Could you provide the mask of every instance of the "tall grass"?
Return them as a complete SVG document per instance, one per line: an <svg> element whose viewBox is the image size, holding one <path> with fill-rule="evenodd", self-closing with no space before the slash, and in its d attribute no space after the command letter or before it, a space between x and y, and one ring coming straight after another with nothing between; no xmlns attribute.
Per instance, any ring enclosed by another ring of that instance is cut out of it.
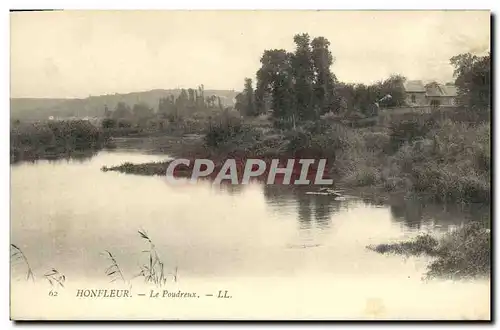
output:
<svg viewBox="0 0 500 330"><path fill-rule="evenodd" d="M112 253L107 250L106 250L104 254L105 257L109 260L111 264L110 265L105 271L106 276L110 277L112 282L119 280L126 282L122 271L118 264L116 259L113 255Z"/></svg>
<svg viewBox="0 0 500 330"><path fill-rule="evenodd" d="M74 121L64 121L42 122L30 124L28 123L16 123L11 126L10 137L10 150L11 162L16 162L22 160L27 160L53 158L58 156L84 152L91 150L97 150L102 147L107 140L107 136L98 128L89 122L84 120L78 120Z"/></svg>
<svg viewBox="0 0 500 330"><path fill-rule="evenodd" d="M141 251L147 254L147 261L140 266L140 272L131 278L143 277L145 283L153 284L161 287L166 284L169 277L176 283L178 279L178 269L176 265L174 273L170 273L165 270L165 265L160 257L155 245L145 230L140 229L138 232L142 240L146 241L148 249ZM110 251L106 250L103 254L108 260L110 264L105 270L105 275L110 278L112 283L118 280L123 282L127 282L123 272L114 255Z"/></svg>
<svg viewBox="0 0 500 330"><path fill-rule="evenodd" d="M35 283L35 277L34 273L26 256L22 250L15 244L11 244L11 254L10 256L11 260L11 264L19 261L23 263L26 267L26 280L30 279ZM66 280L66 276L53 267L52 269L47 272L42 277L47 280L52 287L59 287L64 288L64 284Z"/></svg>
<svg viewBox="0 0 500 330"><path fill-rule="evenodd" d="M421 235L414 239L409 241L392 244L381 244L374 246L368 246L367 248L379 253L391 253L405 255L418 255L425 254L435 258L430 262L426 276L428 279L435 278L443 278L460 279L486 276L490 276L491 235L490 230L475 221L456 228L438 239L428 234Z"/></svg>
<svg viewBox="0 0 500 330"><path fill-rule="evenodd" d="M274 128L269 123L264 124L267 119L245 119L229 111L223 111L209 118L203 142L196 145L187 145L177 156L195 155L199 158L210 158L216 162L230 158L244 160L250 158L327 158L330 175L339 186L370 186L388 192L411 192L426 198L444 202L490 202L491 160L491 135L490 122L481 121L470 123L451 119L438 111L427 114L410 113L400 118L395 118L388 122L364 128L354 128L339 121L329 119L325 116L316 122L300 122L292 129ZM150 163L141 165L126 164L116 169L128 173L147 174L162 174L166 165Z"/></svg>
<svg viewBox="0 0 500 330"><path fill-rule="evenodd" d="M147 253L147 262L140 266L140 271L139 276L144 277L145 282L152 283L159 286L165 285L167 281L164 266L164 264L160 258L154 244L148 235L145 230L139 230L138 232L142 239L146 241L148 245L148 249L141 252Z"/></svg>
<svg viewBox="0 0 500 330"><path fill-rule="evenodd" d="M49 282L52 287L57 286L64 288L64 284L66 279L65 275L60 273L59 271L54 268L51 269L51 270L44 274L44 278Z"/></svg>
<svg viewBox="0 0 500 330"><path fill-rule="evenodd" d="M27 268L26 273L26 280L28 280L31 278L34 283L35 279L34 274L28 261L28 260L25 255L19 247L13 244L11 244L11 253L10 257L11 259L11 263L16 261L20 261L25 264Z"/></svg>
<svg viewBox="0 0 500 330"><path fill-rule="evenodd" d="M468 202L490 202L490 184L491 180L490 167L491 160L490 137L490 124L469 125L446 120L441 122L420 140L404 144L390 160L392 171L387 175L406 179L407 187L416 192L424 194L436 200L445 202L449 201Z"/></svg>

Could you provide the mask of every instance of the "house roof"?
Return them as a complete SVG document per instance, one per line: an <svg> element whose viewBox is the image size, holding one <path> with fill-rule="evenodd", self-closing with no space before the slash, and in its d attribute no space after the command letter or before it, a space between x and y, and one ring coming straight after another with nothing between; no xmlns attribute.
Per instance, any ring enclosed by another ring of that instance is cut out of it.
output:
<svg viewBox="0 0 500 330"><path fill-rule="evenodd" d="M406 93L407 92L426 92L426 90L422 81L420 80L408 80L410 81L406 81L404 85Z"/></svg>
<svg viewBox="0 0 500 330"><path fill-rule="evenodd" d="M440 85L436 83L432 83L425 86L426 92L426 96L433 97L438 97L443 96L444 93L443 92Z"/></svg>
<svg viewBox="0 0 500 330"><path fill-rule="evenodd" d="M445 96L457 96L457 87L453 85L443 85L442 88L444 92Z"/></svg>
<svg viewBox="0 0 500 330"><path fill-rule="evenodd" d="M404 83L405 91L407 92L422 93L426 93L426 96L435 97L453 97L457 96L457 90L456 86L452 85L446 85L435 83L426 85L425 86L421 80L410 80Z"/></svg>
<svg viewBox="0 0 500 330"><path fill-rule="evenodd" d="M431 85L427 85L426 87L427 91L426 92L426 96L437 97L452 97L457 96L457 90L456 86L451 85L433 84Z"/></svg>

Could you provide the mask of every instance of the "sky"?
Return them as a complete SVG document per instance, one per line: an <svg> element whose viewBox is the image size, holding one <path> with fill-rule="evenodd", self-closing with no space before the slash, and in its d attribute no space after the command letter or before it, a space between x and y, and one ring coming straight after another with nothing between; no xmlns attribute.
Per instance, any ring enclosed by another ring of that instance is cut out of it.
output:
<svg viewBox="0 0 500 330"><path fill-rule="evenodd" d="M260 57L265 49L294 49L293 36L298 33L309 33L310 37L324 36L331 42L331 51L336 60L331 69L340 81L356 83L372 83L386 78L391 74L402 74L409 79L436 80L444 83L452 80L453 69L448 62L453 55L468 52L484 56L490 49L490 13L486 11L58 11L54 12L11 12L11 97L66 98L82 98L94 95L135 92L156 89L189 88L204 84L205 89L219 89L242 90L245 77L254 78L260 63Z"/></svg>

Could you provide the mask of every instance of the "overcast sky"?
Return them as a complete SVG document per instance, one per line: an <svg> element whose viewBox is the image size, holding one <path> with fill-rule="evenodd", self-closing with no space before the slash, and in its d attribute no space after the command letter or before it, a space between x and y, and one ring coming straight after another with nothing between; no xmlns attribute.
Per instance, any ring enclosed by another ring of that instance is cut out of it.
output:
<svg viewBox="0 0 500 330"><path fill-rule="evenodd" d="M463 52L483 54L490 49L490 14L486 11L406 11L227 11L223 12L167 11L67 11L63 12L33 12L11 13L11 97L80 97L155 89L186 88L204 84L206 89L230 89L241 90L245 76L254 78L263 50L275 48L294 49L293 34L308 32L312 37L323 36L330 40L332 53L336 59L332 69L340 81L370 83L387 77L392 73L399 73L411 79L433 79L444 82L452 80L452 68L449 64L449 58Z"/></svg>

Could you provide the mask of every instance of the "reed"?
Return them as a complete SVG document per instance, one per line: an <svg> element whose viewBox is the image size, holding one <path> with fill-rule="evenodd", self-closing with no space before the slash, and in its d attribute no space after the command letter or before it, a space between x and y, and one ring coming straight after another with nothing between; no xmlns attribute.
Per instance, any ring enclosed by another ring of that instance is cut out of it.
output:
<svg viewBox="0 0 500 330"><path fill-rule="evenodd" d="M481 224L476 222L471 222L458 227L453 230L448 232L442 237L437 239L427 234L419 236L413 240L391 244L381 244L374 246L367 246L367 248L378 253L384 254L389 253L409 256L426 255L433 257L433 259L428 266L428 270L424 276L428 279L437 278L460 279L486 277L490 276L491 272L491 233L490 229L486 228Z"/></svg>
<svg viewBox="0 0 500 330"><path fill-rule="evenodd" d="M52 287L57 286L64 288L64 283L66 279L65 275L61 273L53 267L50 271L44 274L44 278L49 282Z"/></svg>
<svg viewBox="0 0 500 330"><path fill-rule="evenodd" d="M147 254L147 261L140 265L140 270L138 274L132 277L132 279L139 277L143 277L145 282L150 284L154 284L158 286L162 286L166 284L169 277L171 277L175 283L178 279L178 268L176 265L174 273L167 273L165 269L165 264L160 257L154 243L145 230L142 229L137 231L141 238L147 242L148 249L141 251ZM110 251L106 250L102 254L109 260L110 264L105 271L106 276L110 277L112 282L119 280L125 283L128 282L114 255Z"/></svg>
<svg viewBox="0 0 500 330"><path fill-rule="evenodd" d="M146 283L153 283L159 286L166 284L167 279L165 275L164 263L162 261L159 256L155 246L151 239L148 235L145 230L139 230L138 232L142 239L143 239L148 243L149 249L141 251L148 254L148 261L140 266L140 273L137 275L144 277Z"/></svg>
<svg viewBox="0 0 500 330"><path fill-rule="evenodd" d="M26 280L28 280L31 278L34 283L35 279L34 274L28 260L25 255L19 247L14 244L11 244L11 253L10 257L11 259L11 263L17 261L21 261L26 265L27 269L26 276Z"/></svg>
<svg viewBox="0 0 500 330"><path fill-rule="evenodd" d="M107 250L102 254L107 257L111 264L110 265L105 271L106 276L110 277L112 282L119 280L126 282L123 273L116 260L112 253Z"/></svg>

